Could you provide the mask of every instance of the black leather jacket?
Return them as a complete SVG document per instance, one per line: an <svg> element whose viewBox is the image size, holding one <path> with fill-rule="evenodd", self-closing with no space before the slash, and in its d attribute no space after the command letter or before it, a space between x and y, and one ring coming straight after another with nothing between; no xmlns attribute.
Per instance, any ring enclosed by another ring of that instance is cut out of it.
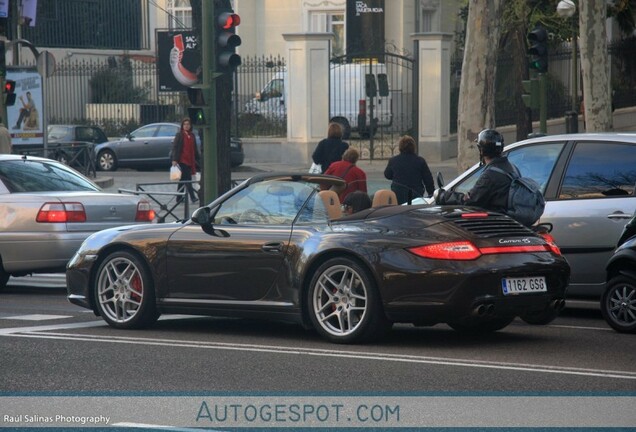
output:
<svg viewBox="0 0 636 432"><path fill-rule="evenodd" d="M505 156L501 156L494 159L487 165L474 186L468 194L464 203L467 205L478 207L488 210L498 212L503 212L507 210L508 197L511 181L509 177L504 174L488 169L491 167L497 167L508 173L515 173L515 169Z"/></svg>

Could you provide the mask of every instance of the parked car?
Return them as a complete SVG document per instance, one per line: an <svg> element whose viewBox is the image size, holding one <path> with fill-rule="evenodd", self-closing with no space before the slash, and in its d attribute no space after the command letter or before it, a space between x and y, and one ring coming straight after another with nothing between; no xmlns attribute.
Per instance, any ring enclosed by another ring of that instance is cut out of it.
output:
<svg viewBox="0 0 636 432"><path fill-rule="evenodd" d="M75 168L82 173L87 174L92 170L94 175L94 145L109 141L103 130L99 126L83 125L49 125L47 129L47 144L50 151L49 157L71 166Z"/></svg>
<svg viewBox="0 0 636 432"><path fill-rule="evenodd" d="M21 276L33 273L54 272L64 272L67 263L84 240L91 234L102 229L128 224L150 222L154 219L154 212L151 208L149 202L134 195L102 192L98 186L74 170L56 161L37 157L14 155L0 155L0 289L4 288L10 276Z"/></svg>
<svg viewBox="0 0 636 432"><path fill-rule="evenodd" d="M552 224L553 228L551 233L570 265L572 271L568 297L599 299L604 289L606 278L605 265L615 248L625 222L630 219L636 208L636 133L588 133L547 136L530 139L505 146L504 153L520 170L523 176L532 178L540 185L546 201L546 208L539 222ZM484 168L475 165L450 183L444 189L465 193L472 188Z"/></svg>
<svg viewBox="0 0 636 432"><path fill-rule="evenodd" d="M617 331L628 333L636 333L636 212L633 218L626 225L620 238L616 250L606 266L607 274L607 283L601 299L601 311L608 324Z"/></svg>
<svg viewBox="0 0 636 432"><path fill-rule="evenodd" d="M140 169L157 168L168 168L171 164L170 155L173 140L180 127L179 123L155 123L143 126L122 138L118 140L111 141L95 146L97 169L104 171L114 171L121 167ZM231 166L238 166L243 163L244 157L242 143L239 139L232 139L231 146ZM201 144L198 133L195 133L197 145L201 150Z"/></svg>
<svg viewBox="0 0 636 432"><path fill-rule="evenodd" d="M562 308L569 274L567 262L545 238L508 217L459 206L385 206L368 209L343 218L337 194L333 190L320 191L320 186L345 185L341 178L326 175L269 173L252 177L204 207L195 210L190 222L109 229L88 238L67 266L68 299L73 303L93 310L114 328L130 329L151 325L161 313L186 313L222 316L272 318L292 321L313 328L326 339L338 343L356 343L384 335L393 321L427 325L445 323L462 332L489 332L505 328L517 316L533 315Z"/></svg>

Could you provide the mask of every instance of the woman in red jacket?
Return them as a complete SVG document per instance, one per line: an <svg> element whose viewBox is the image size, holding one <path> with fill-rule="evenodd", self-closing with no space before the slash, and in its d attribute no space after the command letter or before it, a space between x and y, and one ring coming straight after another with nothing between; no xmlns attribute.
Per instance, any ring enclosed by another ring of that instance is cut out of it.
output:
<svg viewBox="0 0 636 432"><path fill-rule="evenodd" d="M367 187L366 174L363 170L356 166L356 163L359 158L359 154L358 150L350 146L344 153L341 161L333 162L325 172L324 174L334 175L342 178L346 181L347 185L345 189L339 193L340 202L344 202L344 200L348 194L354 191L361 191L367 193Z"/></svg>
<svg viewBox="0 0 636 432"><path fill-rule="evenodd" d="M192 177L196 172L196 167L197 163L200 159L200 155L196 143L196 139L192 129L191 120L188 118L184 118L181 123L181 129L175 136L173 141L172 158L172 166L178 165L181 170L181 181L178 187L178 192L182 192L186 188L192 203L199 201L191 182ZM182 199L181 195L176 199L179 203Z"/></svg>

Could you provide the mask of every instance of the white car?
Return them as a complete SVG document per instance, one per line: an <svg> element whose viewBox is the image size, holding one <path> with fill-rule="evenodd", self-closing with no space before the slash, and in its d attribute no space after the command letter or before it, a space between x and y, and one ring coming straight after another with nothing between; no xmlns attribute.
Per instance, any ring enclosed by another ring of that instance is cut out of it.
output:
<svg viewBox="0 0 636 432"><path fill-rule="evenodd" d="M20 276L37 273L64 272L68 261L88 236L103 229L131 224L153 222L155 215L149 202L135 195L103 192L97 185L68 166L53 160L37 157L14 155L0 155L0 290L4 289L10 276Z"/></svg>
<svg viewBox="0 0 636 432"><path fill-rule="evenodd" d="M612 254L624 227L636 210L636 133L581 134L566 134L533 138L505 146L504 153L520 170L523 176L532 178L540 185L546 201L546 207L539 223L551 223L554 227L551 233L572 268L568 297L591 298L598 299L604 290L606 278L605 265ZM446 185L443 189L466 193L473 187L483 169L477 164Z"/></svg>

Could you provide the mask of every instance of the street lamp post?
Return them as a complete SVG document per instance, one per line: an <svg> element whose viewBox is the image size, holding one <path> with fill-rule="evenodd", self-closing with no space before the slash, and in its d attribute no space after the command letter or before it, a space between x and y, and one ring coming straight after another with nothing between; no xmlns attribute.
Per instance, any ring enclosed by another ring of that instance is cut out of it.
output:
<svg viewBox="0 0 636 432"><path fill-rule="evenodd" d="M572 21L572 37L571 41L572 53L571 88L571 113L570 111L571 121L569 132L574 133L578 132L578 112L579 108L578 89L578 33L576 30L576 23ZM557 14L563 18L573 18L576 11L576 6L573 0L560 0L557 6ZM570 119L566 118L566 122Z"/></svg>

